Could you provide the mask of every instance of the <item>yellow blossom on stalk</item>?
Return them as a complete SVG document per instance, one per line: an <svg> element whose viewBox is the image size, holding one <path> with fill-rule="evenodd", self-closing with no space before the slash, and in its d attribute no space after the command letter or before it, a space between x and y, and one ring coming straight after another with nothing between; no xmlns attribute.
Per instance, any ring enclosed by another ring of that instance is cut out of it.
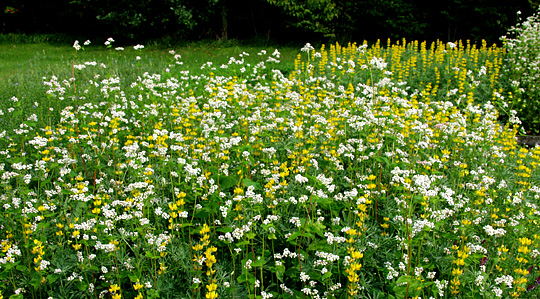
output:
<svg viewBox="0 0 540 299"><path fill-rule="evenodd" d="M109 292L114 293L115 293L120 290L120 286L119 288L118 284L114 284L109 287Z"/></svg>
<svg viewBox="0 0 540 299"><path fill-rule="evenodd" d="M160 267L158 271L158 275L159 273L160 275L165 272L168 268L169 267L165 267L163 263L159 263L160 265Z"/></svg>
<svg viewBox="0 0 540 299"><path fill-rule="evenodd" d="M201 235L208 234L206 233L210 232L210 227L205 223L204 225L203 223L203 229L202 227L199 232Z"/></svg>
<svg viewBox="0 0 540 299"><path fill-rule="evenodd" d="M218 286L214 283L212 283L206 286L207 290L207 292L205 296L208 299L213 299L218 297L218 294L216 293L217 287Z"/></svg>

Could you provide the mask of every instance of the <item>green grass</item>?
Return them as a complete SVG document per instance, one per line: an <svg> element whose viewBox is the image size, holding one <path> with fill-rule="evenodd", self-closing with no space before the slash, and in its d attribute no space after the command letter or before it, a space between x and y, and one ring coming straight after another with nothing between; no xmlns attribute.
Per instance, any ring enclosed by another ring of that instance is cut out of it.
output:
<svg viewBox="0 0 540 299"><path fill-rule="evenodd" d="M174 50L176 54L180 54L182 63L181 69L192 73L200 71L201 66L210 60L217 69L222 64L226 64L230 58L244 52L253 54L246 58L246 62L256 62L258 57L254 55L261 50L273 51L276 47L271 47L244 45L236 41L222 42L202 41L189 43L179 46L168 48L156 44L147 46L141 51L134 50L132 45L123 45L124 51L115 51L117 45L113 44L111 48L106 48L102 41L95 41L82 50L77 51L69 44L48 43L45 38L33 38L29 37L19 38L13 37L9 39L4 37L0 42L0 109L6 109L9 105L6 100L15 97L24 102L27 108L34 109L36 103L45 110L45 105L39 105L46 100L46 88L43 84L44 79L50 80L51 76L57 76L60 80L72 78L74 74L78 76L77 70L73 70L73 65L93 61L106 64L108 68L100 70L103 75L115 75L122 78L122 87L127 87L145 72L152 73L163 73L174 60L169 51ZM294 60L299 50L295 48L283 48L279 47L282 57L279 69L286 74L294 68ZM0 118L0 123L5 127L12 127L13 124L7 124L5 119ZM48 114L47 111L37 110L38 115ZM80 77L79 82L88 78ZM141 60L137 60L136 56L142 56Z"/></svg>

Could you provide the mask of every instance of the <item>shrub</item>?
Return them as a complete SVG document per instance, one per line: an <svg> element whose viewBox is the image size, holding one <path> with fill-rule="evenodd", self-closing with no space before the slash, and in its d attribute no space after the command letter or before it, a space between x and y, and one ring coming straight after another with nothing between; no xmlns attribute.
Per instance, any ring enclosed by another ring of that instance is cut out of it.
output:
<svg viewBox="0 0 540 299"><path fill-rule="evenodd" d="M540 69L538 65L540 61L540 12L536 13L514 27L510 28L509 33L513 38L502 37L507 53L505 60L503 71L510 88L509 98L503 103L502 108L506 111L513 109L517 111L517 115L521 120L527 132L538 134L540 131L540 120L537 116L540 112L540 86L538 82L540 79ZM514 94L510 92L513 90Z"/></svg>

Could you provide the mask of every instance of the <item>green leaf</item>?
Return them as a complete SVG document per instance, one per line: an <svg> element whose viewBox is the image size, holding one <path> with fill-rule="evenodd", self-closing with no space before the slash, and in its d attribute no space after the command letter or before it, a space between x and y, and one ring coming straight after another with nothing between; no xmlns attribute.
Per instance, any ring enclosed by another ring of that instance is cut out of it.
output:
<svg viewBox="0 0 540 299"><path fill-rule="evenodd" d="M252 266L255 267L262 267L265 263L266 265L266 260L262 258L258 259L252 263Z"/></svg>
<svg viewBox="0 0 540 299"><path fill-rule="evenodd" d="M78 287L78 289L82 291L87 289L88 287L88 283L87 283L83 281L81 282L79 282Z"/></svg>
<svg viewBox="0 0 540 299"><path fill-rule="evenodd" d="M246 188L250 186L254 186L255 190L259 190L261 189L261 185L259 183L249 180L251 179L246 178L242 180L243 183Z"/></svg>
<svg viewBox="0 0 540 299"><path fill-rule="evenodd" d="M47 280L49 283L53 283L61 277L59 275L51 274L47 276Z"/></svg>
<svg viewBox="0 0 540 299"><path fill-rule="evenodd" d="M322 277L322 279L323 281L331 277L332 276L332 272L329 271L325 273Z"/></svg>
<svg viewBox="0 0 540 299"><path fill-rule="evenodd" d="M281 265L280 265L276 267L276 277L279 279L277 280L283 281L283 277L286 270L285 266Z"/></svg>
<svg viewBox="0 0 540 299"><path fill-rule="evenodd" d="M222 176L214 175L213 178L217 185L218 184L220 188L220 189L225 190L237 184L238 178L226 176Z"/></svg>

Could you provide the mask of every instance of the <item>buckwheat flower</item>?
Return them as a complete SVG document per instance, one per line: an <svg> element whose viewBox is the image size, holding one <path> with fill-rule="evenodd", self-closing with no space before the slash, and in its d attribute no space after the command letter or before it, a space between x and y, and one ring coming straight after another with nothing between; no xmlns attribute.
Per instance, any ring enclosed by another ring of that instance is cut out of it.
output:
<svg viewBox="0 0 540 299"><path fill-rule="evenodd" d="M361 45L361 46L357 48L357 52L364 53L368 46L367 44L365 44Z"/></svg>
<svg viewBox="0 0 540 299"><path fill-rule="evenodd" d="M304 47L302 48L301 49L302 52L309 52L315 49L311 46L311 44L310 43L306 43Z"/></svg>
<svg viewBox="0 0 540 299"><path fill-rule="evenodd" d="M115 50L118 51L122 51L125 49L122 47L116 47Z"/></svg>
<svg viewBox="0 0 540 299"><path fill-rule="evenodd" d="M381 58L373 57L370 63L373 67L377 69L384 70L385 67L386 69L387 63L383 60L385 59Z"/></svg>
<svg viewBox="0 0 540 299"><path fill-rule="evenodd" d="M78 51L82 48L81 47L78 40L76 40L73 45L73 49L74 47L76 51Z"/></svg>
<svg viewBox="0 0 540 299"><path fill-rule="evenodd" d="M492 291L493 291L494 295L497 297L502 297L502 295L503 291L499 288L498 287L494 287Z"/></svg>
<svg viewBox="0 0 540 299"><path fill-rule="evenodd" d="M134 50L139 50L144 48L144 45L137 44L139 45L135 45L134 48L133 46Z"/></svg>
<svg viewBox="0 0 540 299"><path fill-rule="evenodd" d="M452 42L448 42L448 44L447 44L450 49L453 49L457 47L457 45L456 44Z"/></svg>
<svg viewBox="0 0 540 299"><path fill-rule="evenodd" d="M291 220L290 218L289 222L294 224L296 227L300 227L301 226L301 222L300 218L296 217L291 217Z"/></svg>
<svg viewBox="0 0 540 299"><path fill-rule="evenodd" d="M91 41L90 40L86 40L83 45L86 46L90 45Z"/></svg>
<svg viewBox="0 0 540 299"><path fill-rule="evenodd" d="M244 268L249 270L250 269L253 267L251 265L253 261L250 259L248 259L245 264L244 267Z"/></svg>
<svg viewBox="0 0 540 299"><path fill-rule="evenodd" d="M300 276L301 281L305 282L309 280L310 278L311 277L304 272L302 272L301 271Z"/></svg>
<svg viewBox="0 0 540 299"><path fill-rule="evenodd" d="M200 284L201 282L202 281L198 278L196 277L194 278L193 279L193 284Z"/></svg>
<svg viewBox="0 0 540 299"><path fill-rule="evenodd" d="M500 277L497 277L495 280L496 284L498 284L505 283L508 288L512 288L512 286L514 279L511 275L504 275Z"/></svg>
<svg viewBox="0 0 540 299"><path fill-rule="evenodd" d="M107 46L111 45L111 42L112 44L115 40L111 37L109 37L105 42L104 44Z"/></svg>
<svg viewBox="0 0 540 299"><path fill-rule="evenodd" d="M308 178L305 177L300 174L297 174L295 177L295 181L298 183L303 184L301 183L306 183L308 182Z"/></svg>
<svg viewBox="0 0 540 299"><path fill-rule="evenodd" d="M481 286L483 283L483 281L485 277L482 275L478 275L476 279L475 278L475 283L477 286Z"/></svg>

